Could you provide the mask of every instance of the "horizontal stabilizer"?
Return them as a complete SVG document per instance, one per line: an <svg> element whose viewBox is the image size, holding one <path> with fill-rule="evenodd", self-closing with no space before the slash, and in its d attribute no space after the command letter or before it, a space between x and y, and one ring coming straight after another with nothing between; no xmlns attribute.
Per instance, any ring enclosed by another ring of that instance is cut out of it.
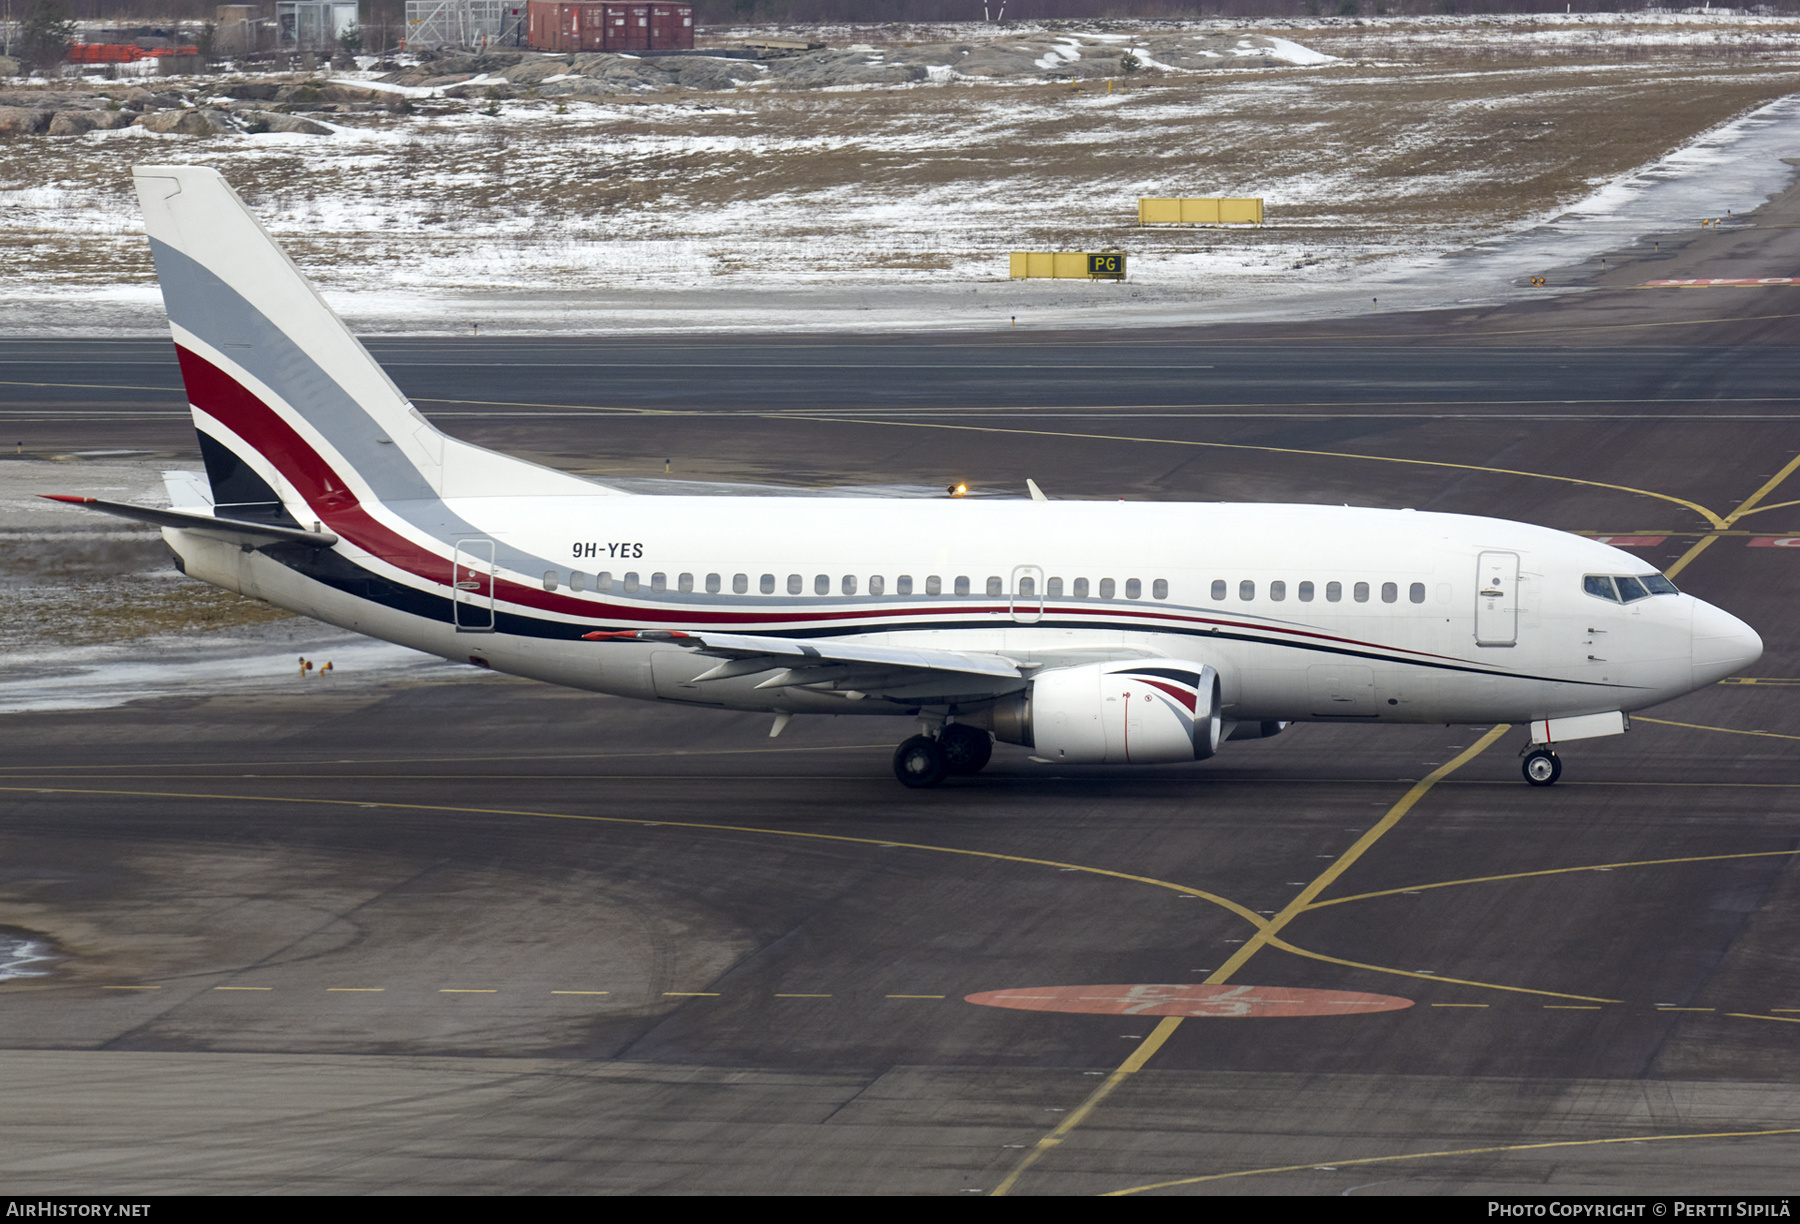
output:
<svg viewBox="0 0 1800 1224"><path fill-rule="evenodd" d="M162 527L196 531L225 537L255 547L276 543L290 542L325 548L336 545L340 538L331 532L305 530L249 521L220 518L213 515L181 510L146 507L72 495L39 495L48 499Z"/></svg>

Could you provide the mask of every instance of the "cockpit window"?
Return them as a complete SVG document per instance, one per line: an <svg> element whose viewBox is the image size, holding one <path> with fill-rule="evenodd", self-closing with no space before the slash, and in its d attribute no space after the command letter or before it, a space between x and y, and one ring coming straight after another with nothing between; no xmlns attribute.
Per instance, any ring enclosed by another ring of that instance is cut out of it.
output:
<svg viewBox="0 0 1800 1224"><path fill-rule="evenodd" d="M1678 590L1670 580L1659 574L1638 576L1612 576L1586 575L1583 580L1583 588L1586 594L1614 602L1629 603L1655 595L1679 594Z"/></svg>

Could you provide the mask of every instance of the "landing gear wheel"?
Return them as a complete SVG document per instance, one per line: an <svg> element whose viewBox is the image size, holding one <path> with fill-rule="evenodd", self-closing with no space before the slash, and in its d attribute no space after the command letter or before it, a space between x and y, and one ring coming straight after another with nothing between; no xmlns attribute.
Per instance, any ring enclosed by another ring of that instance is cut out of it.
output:
<svg viewBox="0 0 1800 1224"><path fill-rule="evenodd" d="M1546 748L1541 748L1531 752L1523 759L1522 772L1527 782L1532 785L1541 787L1553 785L1559 778L1562 771L1562 764L1558 756L1552 751Z"/></svg>
<svg viewBox="0 0 1800 1224"><path fill-rule="evenodd" d="M937 741L925 736L914 736L901 743L896 750L893 761L895 775L901 783L910 788L927 788L941 784L947 773L945 756Z"/></svg>
<svg viewBox="0 0 1800 1224"><path fill-rule="evenodd" d="M992 755L992 739L987 733L977 728L961 724L950 724L944 728L937 742L944 759L947 772L953 775L973 775L986 766Z"/></svg>

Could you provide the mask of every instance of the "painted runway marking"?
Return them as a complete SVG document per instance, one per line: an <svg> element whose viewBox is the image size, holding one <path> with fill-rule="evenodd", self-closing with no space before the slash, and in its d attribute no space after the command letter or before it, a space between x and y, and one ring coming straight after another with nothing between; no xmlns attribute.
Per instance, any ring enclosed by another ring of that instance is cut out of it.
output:
<svg viewBox="0 0 1800 1224"><path fill-rule="evenodd" d="M1313 1170L1326 1170L1365 1165L1516 1152L1537 1151L1632 1143L1761 1137L1800 1134L1800 1127L1766 1130L1624 1136L1600 1139L1513 1144L1488 1147L1357 1158L1224 1172L1142 1185L1106 1193L1105 1197L1127 1196L1162 1189L1251 1176Z"/></svg>
<svg viewBox="0 0 1800 1224"><path fill-rule="evenodd" d="M979 992L965 996L965 1001L978 1005L1044 1012L1226 1018L1281 1017L1361 1014L1410 1008L1415 1001L1394 996L1320 989L1217 985L1136 985L1072 986Z"/></svg>
<svg viewBox="0 0 1800 1224"><path fill-rule="evenodd" d="M1645 288L1662 288L1750 287L1800 284L1800 278L1790 277L1764 277L1760 278L1703 278L1697 279L1653 280L1645 283Z"/></svg>
<svg viewBox="0 0 1800 1224"><path fill-rule="evenodd" d="M1467 749L1414 784L1374 827L1366 832L1276 916L1266 922L1257 918L1257 932L1205 981L1205 985L1222 985L1263 946L1283 946L1276 933L1310 906L1313 899L1359 859L1442 779L1481 754L1511 728L1502 722L1492 728ZM995 1197L1006 1196L1021 1177L1041 1157L1056 1147L1124 1081L1137 1072L1170 1038L1182 1022L1181 1016L1165 1016L1146 1040L1054 1130L1040 1139L993 1191Z"/></svg>
<svg viewBox="0 0 1800 1224"><path fill-rule="evenodd" d="M1337 898L1316 903L1312 908L1316 909L1408 893L1486 883L1588 872L1610 872L1616 869L1761 858L1793 857L1800 854L1800 850L1777 850L1629 861L1544 869L1413 885Z"/></svg>

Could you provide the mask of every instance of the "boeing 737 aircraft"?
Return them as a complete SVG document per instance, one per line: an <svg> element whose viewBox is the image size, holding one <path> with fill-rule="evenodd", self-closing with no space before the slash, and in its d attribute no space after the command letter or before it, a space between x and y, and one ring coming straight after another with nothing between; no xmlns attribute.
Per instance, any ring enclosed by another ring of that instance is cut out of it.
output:
<svg viewBox="0 0 1800 1224"><path fill-rule="evenodd" d="M1546 786L1559 777L1558 742L1625 732L1629 713L1704 687L1756 661L1762 641L1744 622L1688 594L1626 552L1550 529L1484 517L1306 505L1124 503L1030 500L844 498L822 507L812 499L632 495L447 437L423 418L211 168L140 166L134 174L206 471L169 474L170 510L68 497L61 499L158 525L188 575L338 626L460 662L608 694L775 715L774 735L796 714L904 716L918 725L893 758L899 781L920 788L984 767L998 738L1049 762L1147 764L1208 759L1228 740L1273 736L1290 723L1529 723L1525 779Z"/></svg>

